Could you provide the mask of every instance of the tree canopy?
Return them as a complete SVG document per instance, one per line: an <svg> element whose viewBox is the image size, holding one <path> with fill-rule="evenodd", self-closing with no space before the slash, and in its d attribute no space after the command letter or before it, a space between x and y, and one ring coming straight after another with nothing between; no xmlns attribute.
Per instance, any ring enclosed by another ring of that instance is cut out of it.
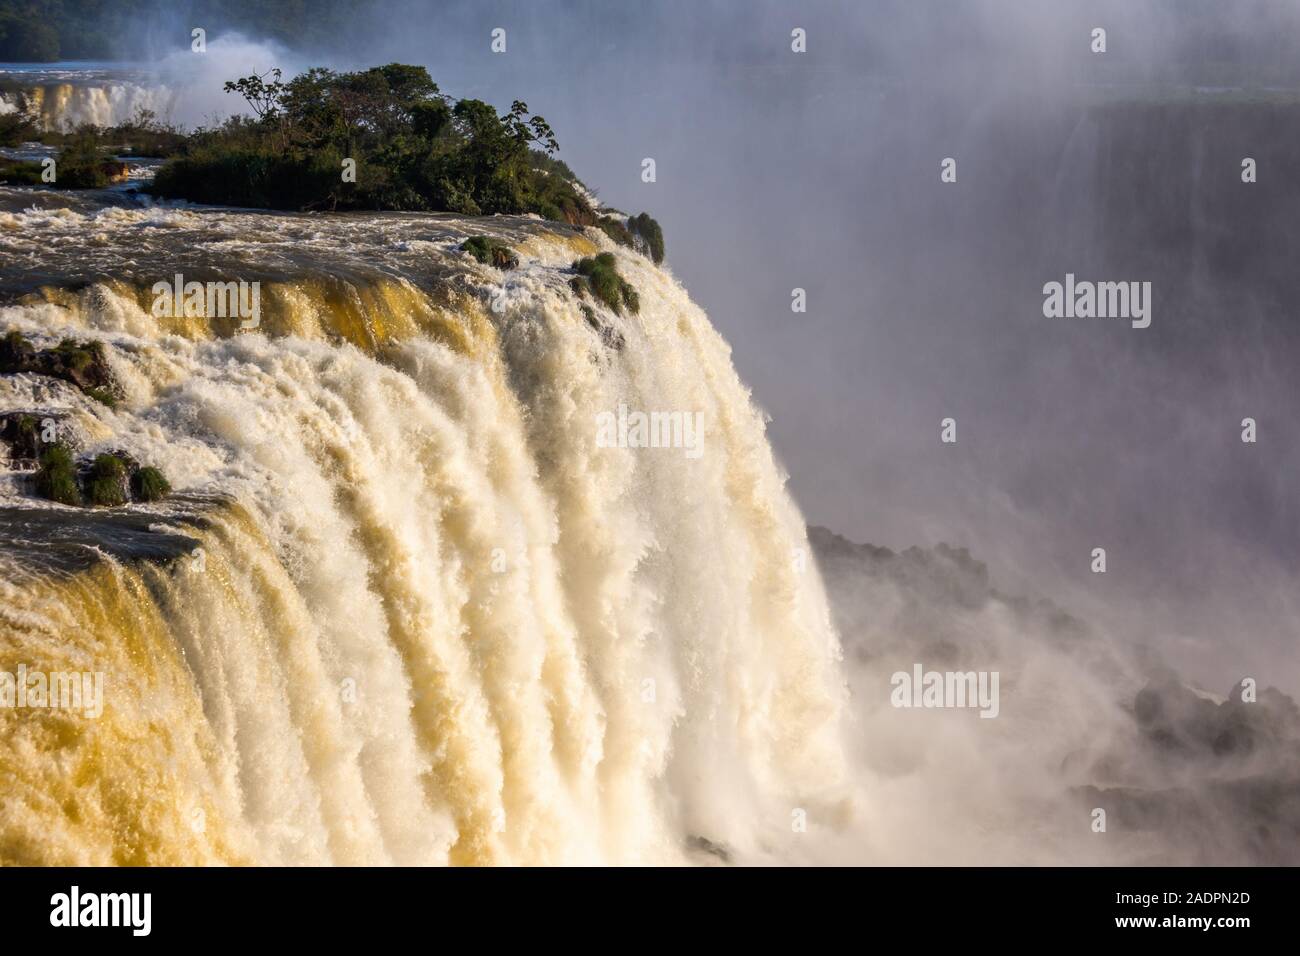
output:
<svg viewBox="0 0 1300 956"><path fill-rule="evenodd" d="M595 223L595 213L566 166L553 157L560 147L551 126L519 99L503 114L481 99L454 100L441 92L424 67L395 63L354 72L313 68L285 82L279 69L228 81L224 89L243 98L253 115L233 117L216 128L196 131L181 153L160 170L153 187L158 194L204 202L291 209L366 209L443 210L475 215L531 212L576 224ZM350 165L356 175L344 175Z"/></svg>

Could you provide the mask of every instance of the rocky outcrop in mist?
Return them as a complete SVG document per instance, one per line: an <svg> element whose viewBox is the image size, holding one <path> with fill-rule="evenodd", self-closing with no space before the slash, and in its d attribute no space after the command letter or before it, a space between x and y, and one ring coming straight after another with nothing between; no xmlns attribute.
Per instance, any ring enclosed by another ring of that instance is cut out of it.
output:
<svg viewBox="0 0 1300 956"><path fill-rule="evenodd" d="M874 724L862 719L862 736L878 735L888 674L921 661L927 668L965 670L988 667L1001 670L1003 694L1000 720L964 722L960 746L972 750L995 780L989 804L1030 805L1038 821L1022 828L1079 828L1095 808L1105 809L1107 831L1077 845L1102 851L1087 861L1069 853L1062 860L1186 865L1289 864L1300 862L1300 708L1289 695L1261 683L1253 698L1243 684L1227 682L1226 695L1194 687L1164 663L1131 650L1051 602L1004 595L991 584L987 567L964 549L943 545L901 551L852 542L822 527L810 527L809 538L825 580L858 714L873 714ZM918 731L906 760L869 748L867 761L888 780L936 770L932 785L962 789L962 768L936 768L947 741L929 741L951 731L933 724ZM934 744L930 755L915 751Z"/></svg>

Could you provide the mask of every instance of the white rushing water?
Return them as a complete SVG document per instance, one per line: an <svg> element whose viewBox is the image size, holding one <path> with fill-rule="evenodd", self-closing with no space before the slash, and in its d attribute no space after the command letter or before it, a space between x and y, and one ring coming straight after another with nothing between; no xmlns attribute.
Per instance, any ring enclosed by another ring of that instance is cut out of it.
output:
<svg viewBox="0 0 1300 956"><path fill-rule="evenodd" d="M596 240L537 233L520 244L522 268L501 274L431 241L414 245L429 260L454 259L469 279L443 296L395 278L326 295L310 281L285 281L266 291L263 329L220 338L201 326L171 327L149 314L140 293L111 284L0 309L0 324L49 343L67 336L105 341L126 399L113 411L70 391L66 400L90 449L120 448L162 466L179 492L224 495L199 531L157 505L158 525L194 536L196 551L169 566L101 560L91 571L51 577L10 564L0 583L0 666L105 672L105 710L98 720L1 711L7 784L0 794L0 856L5 862L548 863L795 859L848 823L852 804L841 753L839 648L800 517L764 435L764 420L731 365L729 348L669 273L628 250L617 250L619 272L640 291L639 316L599 315L626 337L621 351L602 346L568 287L568 264ZM40 218L53 245L63 229L123 249L133 234L166 243L168 230L194 229L195 212L114 210L88 215L66 211L8 215L9 237ZM598 416L628 409L702 414L703 441L698 459L677 448L600 448ZM326 247L383 222L210 214L209 225L233 247L306 228ZM383 250L356 248L374 263Z"/></svg>
<svg viewBox="0 0 1300 956"><path fill-rule="evenodd" d="M163 120L172 119L177 96L169 87L128 81L105 80L100 82L42 82L26 84L16 89L0 92L0 113L24 112L32 116L43 129L58 131L70 131L87 124L103 127L113 127L133 120L144 110Z"/></svg>

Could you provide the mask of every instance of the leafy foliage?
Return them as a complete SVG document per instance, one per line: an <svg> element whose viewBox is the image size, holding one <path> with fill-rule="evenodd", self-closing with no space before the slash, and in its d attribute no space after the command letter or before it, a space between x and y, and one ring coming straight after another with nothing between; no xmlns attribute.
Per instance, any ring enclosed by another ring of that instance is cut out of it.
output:
<svg viewBox="0 0 1300 956"><path fill-rule="evenodd" d="M491 105L476 99L453 100L442 93L423 67L395 63L350 73L314 67L285 83L277 70L228 82L224 88L243 97L254 117L233 117L216 128L196 131L181 155L160 169L152 189L160 195L204 202L287 209L380 209L448 211L471 215L534 213L574 224L594 224L594 210L552 156L559 146L551 126L519 100L500 116ZM344 181L345 159L355 161L355 182Z"/></svg>
<svg viewBox="0 0 1300 956"><path fill-rule="evenodd" d="M594 257L584 258L573 263L573 267L577 274L571 282L571 287L580 298L592 295L617 314L622 314L623 308L634 314L639 313L639 297L634 287L620 276L617 271L615 255L607 252Z"/></svg>
<svg viewBox="0 0 1300 956"><path fill-rule="evenodd" d="M37 139L39 131L33 119L21 109L12 112L0 114L0 147L12 147Z"/></svg>
<svg viewBox="0 0 1300 956"><path fill-rule="evenodd" d="M187 140L187 134L178 127L160 122L152 111L140 107L131 119L112 127L100 127L87 123L70 130L39 130L28 120L22 131L14 134L24 141L34 141L53 146L67 147L74 144L95 146L102 151L105 159L120 154L130 154L136 156L168 157L179 153ZM4 133L4 118L22 115L14 113L0 118L0 138Z"/></svg>
<svg viewBox="0 0 1300 956"><path fill-rule="evenodd" d="M0 160L0 184L35 186L42 185L41 180L42 168L40 164L35 162Z"/></svg>
<svg viewBox="0 0 1300 956"><path fill-rule="evenodd" d="M111 182L110 172L112 161L102 153L94 135L77 136L62 148L56 160L56 185L63 188L103 188Z"/></svg>
<svg viewBox="0 0 1300 956"><path fill-rule="evenodd" d="M90 503L96 506L116 507L126 503L129 484L127 463L113 454L100 454L94 460L87 481L87 490Z"/></svg>

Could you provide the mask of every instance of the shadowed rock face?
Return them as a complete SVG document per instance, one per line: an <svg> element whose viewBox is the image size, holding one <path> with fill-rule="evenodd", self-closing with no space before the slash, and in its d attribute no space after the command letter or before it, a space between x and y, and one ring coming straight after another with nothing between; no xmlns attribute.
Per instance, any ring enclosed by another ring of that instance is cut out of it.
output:
<svg viewBox="0 0 1300 956"><path fill-rule="evenodd" d="M1204 759L1245 761L1254 756L1300 746L1300 710L1291 698L1274 688L1264 688L1253 703L1241 700L1242 687L1233 687L1226 699L1195 691L1177 681L1171 674L1156 678L1138 693L1133 704L1134 718L1153 755L1174 765L1192 763Z"/></svg>
<svg viewBox="0 0 1300 956"><path fill-rule="evenodd" d="M808 536L819 563L850 667L888 667L909 659L964 669L996 647L993 658L1005 662L1033 649L1060 655L1066 666L1113 689L1113 704L1121 725L1100 732L1093 752L1072 751L1060 767L1042 767L1044 776L1060 775L1060 804L1078 815L1105 808L1107 832L1139 848L1123 862L1193 865L1300 864L1300 706L1284 692L1262 685L1252 701L1242 681L1231 686L1226 697L1190 686L1165 665L1119 648L1091 627L1048 602L1006 597L990 586L986 567L961 548L910 549L902 552L852 542L825 529L812 526ZM997 638L988 632L991 611L1012 622ZM1004 684L1014 684L1021 675L1004 672ZM1050 734L1051 714L1040 734Z"/></svg>
<svg viewBox="0 0 1300 956"><path fill-rule="evenodd" d="M0 414L0 458L10 466L25 470L33 470L41 448L39 421L36 415L28 412L15 411Z"/></svg>

